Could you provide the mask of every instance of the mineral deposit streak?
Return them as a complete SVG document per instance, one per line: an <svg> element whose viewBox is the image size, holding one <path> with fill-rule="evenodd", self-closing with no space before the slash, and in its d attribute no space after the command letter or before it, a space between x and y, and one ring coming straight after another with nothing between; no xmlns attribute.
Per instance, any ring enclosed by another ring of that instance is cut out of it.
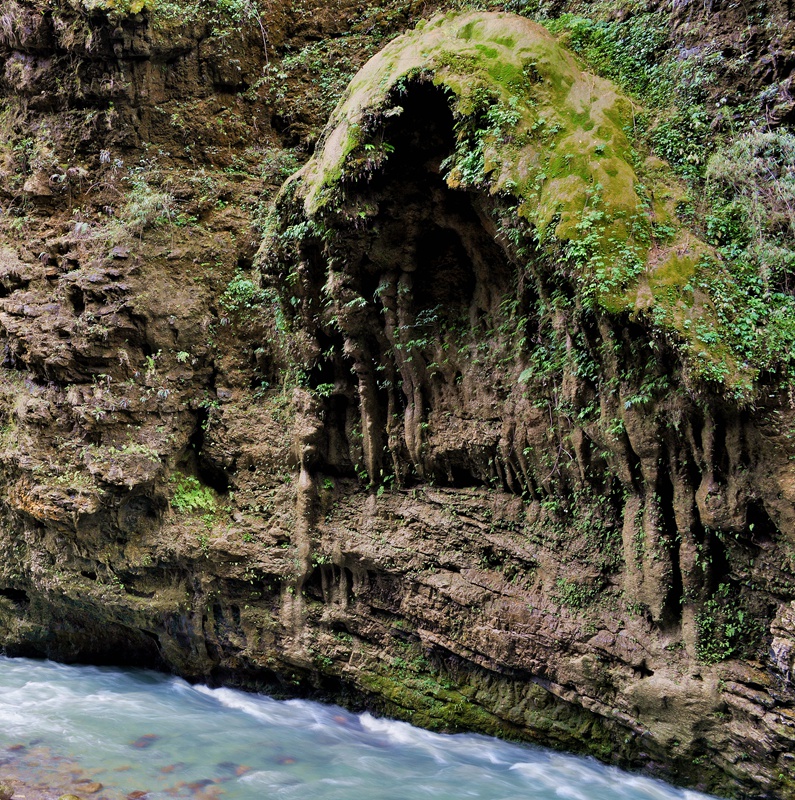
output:
<svg viewBox="0 0 795 800"><path fill-rule="evenodd" d="M706 795L675 788L585 759L474 735L439 735L392 721L301 700L281 701L224 688L212 689L151 672L61 665L49 662L0 658L0 780L17 781L20 795L46 797L68 792L84 798L185 798L245 800L284 798L323 800L398 800L483 798L489 800L565 798L569 800L708 800Z"/></svg>

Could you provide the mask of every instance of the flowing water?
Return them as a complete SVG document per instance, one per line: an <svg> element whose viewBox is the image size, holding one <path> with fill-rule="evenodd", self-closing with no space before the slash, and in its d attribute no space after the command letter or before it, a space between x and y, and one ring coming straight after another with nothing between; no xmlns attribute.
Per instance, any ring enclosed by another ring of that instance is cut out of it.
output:
<svg viewBox="0 0 795 800"><path fill-rule="evenodd" d="M473 798L492 800L706 800L705 796L598 764L594 761L476 735L438 735L400 723L301 700L281 701L228 689L211 689L147 671L68 666L48 662L0 658L0 779L10 777L53 788L55 795L69 791L85 798L131 798L215 800L463 800Z"/></svg>

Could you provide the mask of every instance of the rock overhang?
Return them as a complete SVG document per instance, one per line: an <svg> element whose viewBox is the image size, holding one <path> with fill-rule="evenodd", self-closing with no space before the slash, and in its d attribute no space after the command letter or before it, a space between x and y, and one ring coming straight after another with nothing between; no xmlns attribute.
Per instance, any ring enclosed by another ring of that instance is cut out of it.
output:
<svg viewBox="0 0 795 800"><path fill-rule="evenodd" d="M612 83L590 72L543 26L513 14L490 12L450 12L419 23L415 29L391 41L356 74L330 119L311 159L285 184L261 252L267 258L287 226L296 238L295 219L311 222L312 235L340 224L346 204L351 225L361 226L370 214L354 207L356 195L393 156L394 148L384 138L384 125L402 113L401 100L419 84L433 84L452 111L455 147L441 165L446 186L453 191L477 192L500 200L511 213L533 249L546 253L550 268L566 274L574 288L575 302L590 311L643 318L680 350L695 377L710 379L744 397L752 388L753 374L724 341L710 287L723 268L715 252L679 219L679 208L688 204L687 190L662 160L643 152L643 145L634 134L637 106Z"/></svg>

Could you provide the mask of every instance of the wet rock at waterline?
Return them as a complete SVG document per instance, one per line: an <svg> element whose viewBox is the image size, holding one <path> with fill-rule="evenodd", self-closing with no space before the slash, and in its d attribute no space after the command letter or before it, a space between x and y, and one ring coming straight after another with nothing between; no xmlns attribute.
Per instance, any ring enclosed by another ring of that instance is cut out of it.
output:
<svg viewBox="0 0 795 800"><path fill-rule="evenodd" d="M46 746L52 745L52 758L31 757L24 766L28 777L20 794L31 800L56 800L64 791L40 793L34 790L55 766L62 775L92 774L105 785L100 798L139 800L145 796L207 799L254 800L271 797L300 800L309 796L332 800L348 800L351 796L398 798L431 796L447 800L465 795L482 800L532 796L540 800L552 800L563 793L592 800L706 800L710 798L601 765L593 761L473 735L441 736L398 722L345 712L341 708L302 701L277 701L264 696L188 684L181 680L139 671L71 667L0 659L0 721L17 733L23 725L41 735ZM141 751L132 765L125 761L129 737L143 725L159 734L158 748ZM51 742L51 727L54 720L70 721L70 740ZM35 680L36 694L25 701L26 721L14 718L28 679ZM179 774L164 773L160 764L183 758ZM85 692L95 698L93 716L84 715ZM103 748L85 748L85 743L101 736ZM75 784L69 793L87 800L88 796ZM0 727L0 748L7 734ZM243 757L249 767L239 769Z"/></svg>

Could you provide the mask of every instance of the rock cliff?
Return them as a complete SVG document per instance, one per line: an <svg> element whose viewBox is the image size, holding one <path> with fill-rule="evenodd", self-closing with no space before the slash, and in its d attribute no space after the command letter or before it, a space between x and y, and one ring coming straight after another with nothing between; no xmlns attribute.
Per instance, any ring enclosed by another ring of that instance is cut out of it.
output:
<svg viewBox="0 0 795 800"><path fill-rule="evenodd" d="M794 789L795 496L790 182L792 26L783 7L750 12L738 37L732 10L599 7L587 18L513 2L502 11L435 11L432 3L123 4L4 0L0 24L3 57L0 162L1 508L0 643L7 654L153 666L193 678L285 693L312 693L447 730L476 730L565 748L731 796L788 797ZM650 43L644 73L610 49L639 30ZM676 108L654 103L666 57L680 70Z"/></svg>

